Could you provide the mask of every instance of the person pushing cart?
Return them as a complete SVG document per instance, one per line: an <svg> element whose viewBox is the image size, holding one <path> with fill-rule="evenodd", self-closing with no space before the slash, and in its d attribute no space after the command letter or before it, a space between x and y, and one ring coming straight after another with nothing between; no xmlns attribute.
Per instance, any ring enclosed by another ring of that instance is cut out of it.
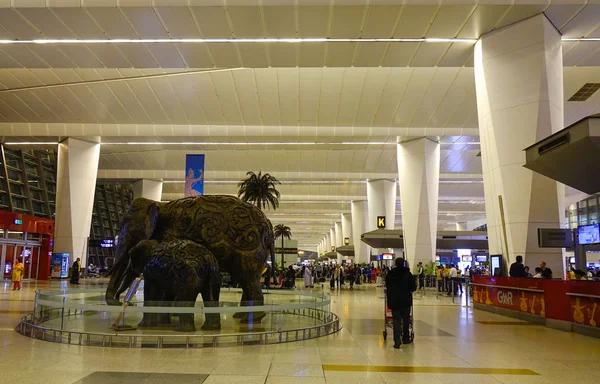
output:
<svg viewBox="0 0 600 384"><path fill-rule="evenodd" d="M393 324L394 342L394 348L399 349L401 344L408 344L412 343L414 336L412 329L412 313L413 300L412 293L417 290L415 279L403 258L395 258L395 267L390 270L386 276L385 280L386 292L386 319L388 314L388 307L391 311L391 315ZM384 327L384 339L386 338L387 332Z"/></svg>

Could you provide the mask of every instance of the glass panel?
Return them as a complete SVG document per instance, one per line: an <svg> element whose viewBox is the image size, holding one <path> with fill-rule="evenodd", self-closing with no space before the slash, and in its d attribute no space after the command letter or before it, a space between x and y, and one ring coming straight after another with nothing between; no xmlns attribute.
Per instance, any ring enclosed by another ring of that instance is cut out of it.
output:
<svg viewBox="0 0 600 384"><path fill-rule="evenodd" d="M45 168L43 170L43 175L46 180L51 181L55 181L55 176L53 172L52 171Z"/></svg>
<svg viewBox="0 0 600 384"><path fill-rule="evenodd" d="M33 201L32 202L32 206L34 213L39 214L45 214L44 204L39 202Z"/></svg>
<svg viewBox="0 0 600 384"><path fill-rule="evenodd" d="M17 181L18 182L22 182L22 177L20 172L10 169L8 169L8 176L9 180Z"/></svg>
<svg viewBox="0 0 600 384"><path fill-rule="evenodd" d="M23 278L25 279L29 279L30 277L31 264L32 260L32 255L31 248L29 247L23 248L25 247L18 246L17 251L18 254L22 263L23 263L25 268Z"/></svg>
<svg viewBox="0 0 600 384"><path fill-rule="evenodd" d="M11 183L11 193L14 194L23 196L25 195L23 186L21 184Z"/></svg>
<svg viewBox="0 0 600 384"><path fill-rule="evenodd" d="M17 239L22 240L24 239L24 235L23 232L17 231L8 231L8 238L11 239Z"/></svg>
<svg viewBox="0 0 600 384"><path fill-rule="evenodd" d="M23 198L19 198L14 196L12 197L13 207L17 209L26 210L25 200Z"/></svg>
<svg viewBox="0 0 600 384"><path fill-rule="evenodd" d="M25 162L25 168L26 172L32 175L39 176L38 174L38 170L36 165L33 165L27 162Z"/></svg>
<svg viewBox="0 0 600 384"><path fill-rule="evenodd" d="M10 167L16 168L20 168L18 159L13 157L8 156L9 153L7 152L6 160L6 164Z"/></svg>
<svg viewBox="0 0 600 384"><path fill-rule="evenodd" d="M42 191L35 189L30 189L30 194L32 199L34 199L42 201L44 200L43 197ZM34 209L35 211L35 208Z"/></svg>
<svg viewBox="0 0 600 384"><path fill-rule="evenodd" d="M9 280L11 279L12 267L14 260L14 253L15 249L14 245L8 245L7 243L6 247L6 251L5 266L3 273L3 275L5 280Z"/></svg>

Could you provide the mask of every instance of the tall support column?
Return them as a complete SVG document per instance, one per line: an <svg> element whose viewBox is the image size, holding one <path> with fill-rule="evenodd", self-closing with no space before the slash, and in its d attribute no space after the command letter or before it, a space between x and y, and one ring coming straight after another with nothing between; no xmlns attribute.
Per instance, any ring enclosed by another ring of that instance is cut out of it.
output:
<svg viewBox="0 0 600 384"><path fill-rule="evenodd" d="M400 193L405 259L406 258L412 270L419 261L426 264L434 260L436 249L440 162L440 144L425 138L418 139L399 143L397 147L397 153Z"/></svg>
<svg viewBox="0 0 600 384"><path fill-rule="evenodd" d="M368 221L368 231L377 230L377 216L385 216L385 229L394 229L396 205L396 193L397 189L395 180L380 179L367 182Z"/></svg>
<svg viewBox="0 0 600 384"><path fill-rule="evenodd" d="M344 245L343 240L342 227L342 223L340 222L336 222L335 224L335 228L336 248ZM337 259L338 263L340 263L342 259L342 255L338 253L337 255Z"/></svg>
<svg viewBox="0 0 600 384"><path fill-rule="evenodd" d="M326 247L325 252L327 253L331 251L332 241L331 230L327 232L326 237Z"/></svg>
<svg viewBox="0 0 600 384"><path fill-rule="evenodd" d="M346 213L341 215L342 221L341 220L342 234L342 245L343 243L345 238L352 239L352 218L351 214Z"/></svg>
<svg viewBox="0 0 600 384"><path fill-rule="evenodd" d="M137 181L133 183L133 194L134 198L145 198L156 201L161 201L162 197L163 183L162 181L151 180L147 179L143 179Z"/></svg>
<svg viewBox="0 0 600 384"><path fill-rule="evenodd" d="M336 222L335 225L336 246L337 247L343 246L344 245L343 241L342 224L341 222Z"/></svg>
<svg viewBox="0 0 600 384"><path fill-rule="evenodd" d="M330 249L327 251L331 251L331 247L335 247L334 248L338 246L336 240L335 228L330 228L329 233L331 243L330 245Z"/></svg>
<svg viewBox="0 0 600 384"><path fill-rule="evenodd" d="M90 234L92 214L100 151L100 143L92 142L72 138L68 138L58 145L56 212L54 244L54 252L61 253L69 253L71 264L75 259L80 258L82 267L87 265L87 240Z"/></svg>
<svg viewBox="0 0 600 384"><path fill-rule="evenodd" d="M366 231L367 225L367 214L366 216L367 205L367 201L352 201L351 206L352 228L352 242L354 246L355 256L355 262L358 263L368 262L369 258L369 250L367 244L361 241L361 235Z"/></svg>
<svg viewBox="0 0 600 384"><path fill-rule="evenodd" d="M523 149L556 132L564 127L563 70L561 36L544 14L536 16L482 36L475 46L475 75L485 197L489 247L491 254L503 254L508 265L514 261L517 255L523 255L526 264L533 268L543 260L553 269L555 277L563 277L562 251L558 249L538 249L537 228L560 228L564 217L564 186L546 177L524 168L525 156Z"/></svg>

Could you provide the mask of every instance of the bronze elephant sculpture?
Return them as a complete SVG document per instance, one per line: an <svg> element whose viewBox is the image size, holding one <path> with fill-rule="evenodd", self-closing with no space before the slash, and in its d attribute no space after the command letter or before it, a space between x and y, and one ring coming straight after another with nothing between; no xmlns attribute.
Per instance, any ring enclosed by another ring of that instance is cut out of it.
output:
<svg viewBox="0 0 600 384"><path fill-rule="evenodd" d="M188 240L180 240L158 243L154 240L146 240L141 242L133 250L147 247L151 248L150 259L144 269L144 307L173 305L183 307L194 307L198 294L201 294L205 307L219 307L220 275L217 259L205 247ZM140 323L139 327L149 327L170 323L170 314L156 313L144 313L144 317ZM192 332L196 331L194 320L194 314L179 314L179 323L175 331ZM206 314L202 330L213 330L220 329L220 314Z"/></svg>
<svg viewBox="0 0 600 384"><path fill-rule="evenodd" d="M160 243L176 240L188 240L206 247L216 258L222 271L229 272L231 276L242 288L242 304L258 306L264 303L260 282L260 278L269 255L274 255L274 237L272 224L260 209L235 197L211 195L189 197L165 203L158 202L142 198L135 199L122 221L116 252L116 261L109 273L111 277L107 288L105 297L108 304L118 305L120 296L143 271L150 258L151 247L143 246L142 240L154 240ZM259 321L265 313L246 313L235 317L242 317L242 322ZM142 249L130 254L130 251L139 244Z"/></svg>

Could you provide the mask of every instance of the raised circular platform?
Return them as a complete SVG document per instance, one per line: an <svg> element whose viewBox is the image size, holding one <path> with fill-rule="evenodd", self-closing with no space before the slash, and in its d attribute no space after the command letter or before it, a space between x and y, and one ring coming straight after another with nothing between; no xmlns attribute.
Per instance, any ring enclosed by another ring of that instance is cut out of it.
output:
<svg viewBox="0 0 600 384"><path fill-rule="evenodd" d="M241 289L222 289L219 306L209 307L199 301L186 307L160 306L144 306L142 290L138 291L129 306L109 306L104 301L104 288L57 291L36 291L34 312L22 318L16 330L26 336L47 341L70 344L112 347L194 348L259 344L272 344L305 340L332 334L342 329L338 316L330 311L331 299L329 293L291 290L280 290L264 291L265 303L260 306L240 305ZM118 323L136 327L144 313L168 313L175 315L182 313L194 313L197 332L178 332L174 330L178 322L178 316L172 316L172 324L122 331L116 331L111 327L120 314L123 320ZM220 313L221 330L201 330L205 314ZM232 315L243 312L265 312L266 316L259 322L244 324Z"/></svg>

